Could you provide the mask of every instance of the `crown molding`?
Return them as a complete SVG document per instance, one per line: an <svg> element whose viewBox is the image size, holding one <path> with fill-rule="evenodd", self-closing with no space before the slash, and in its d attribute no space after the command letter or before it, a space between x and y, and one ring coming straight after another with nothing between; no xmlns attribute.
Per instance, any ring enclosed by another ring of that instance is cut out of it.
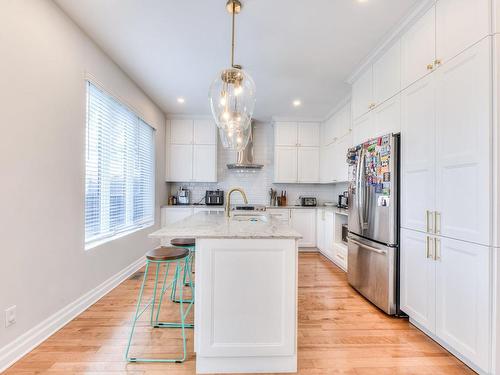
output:
<svg viewBox="0 0 500 375"><path fill-rule="evenodd" d="M400 21L382 40L382 42L378 44L356 68L347 79L346 82L351 85L364 71L372 63L392 46L396 39L400 37L405 32L427 11L435 4L437 0L422 0L409 12L407 16Z"/></svg>

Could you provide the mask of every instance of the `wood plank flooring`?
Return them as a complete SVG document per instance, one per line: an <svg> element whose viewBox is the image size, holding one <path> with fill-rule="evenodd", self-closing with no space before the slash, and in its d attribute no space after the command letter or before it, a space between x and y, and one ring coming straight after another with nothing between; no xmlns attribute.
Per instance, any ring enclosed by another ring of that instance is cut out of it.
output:
<svg viewBox="0 0 500 375"><path fill-rule="evenodd" d="M471 370L403 319L390 318L381 312L348 286L345 273L317 253L301 253L299 257L299 303L298 362L300 374L459 374L474 374ZM131 374L135 375L186 374L195 374L195 356L193 352L193 332L188 330L188 360L182 364L157 364L127 363L123 358L139 287L142 280L142 272L138 272L32 351L6 371L5 375L50 374ZM167 329L151 329L144 324L137 332L132 350L134 354L170 355L181 352L181 339L179 330ZM167 302L162 312L162 320L178 316L178 305ZM152 294L152 279L150 279L145 293Z"/></svg>

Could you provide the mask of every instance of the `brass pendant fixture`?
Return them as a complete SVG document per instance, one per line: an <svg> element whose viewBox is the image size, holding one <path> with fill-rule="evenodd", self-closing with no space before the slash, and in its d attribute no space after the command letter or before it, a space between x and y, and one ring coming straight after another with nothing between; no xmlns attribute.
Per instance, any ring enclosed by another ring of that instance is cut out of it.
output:
<svg viewBox="0 0 500 375"><path fill-rule="evenodd" d="M243 4L238 0L228 0L226 6L227 10L232 16L231 67L220 72L211 85L209 91L209 100L212 113L219 130L220 139L224 147L239 151L243 150L246 146L250 137L251 127L251 123L255 102L255 85L253 80L249 74L243 70L241 66L234 64L235 36L235 16L240 13Z"/></svg>

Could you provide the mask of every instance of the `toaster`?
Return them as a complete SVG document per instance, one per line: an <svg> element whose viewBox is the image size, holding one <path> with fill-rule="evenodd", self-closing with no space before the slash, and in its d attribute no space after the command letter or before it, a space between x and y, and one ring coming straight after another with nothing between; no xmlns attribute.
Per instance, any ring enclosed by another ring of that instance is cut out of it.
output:
<svg viewBox="0 0 500 375"><path fill-rule="evenodd" d="M208 205L223 205L224 203L224 191L216 189L215 191L207 190L205 194L205 204Z"/></svg>
<svg viewBox="0 0 500 375"><path fill-rule="evenodd" d="M317 199L314 197L300 197L301 205L302 206L310 206L312 207L317 206Z"/></svg>

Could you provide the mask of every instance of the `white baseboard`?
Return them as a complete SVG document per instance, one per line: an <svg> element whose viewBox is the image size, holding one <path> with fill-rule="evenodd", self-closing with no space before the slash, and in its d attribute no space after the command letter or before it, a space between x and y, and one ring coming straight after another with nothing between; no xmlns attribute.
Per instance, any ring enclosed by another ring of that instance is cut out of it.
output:
<svg viewBox="0 0 500 375"><path fill-rule="evenodd" d="M132 275L145 264L145 259L142 257L95 288L60 310L48 318L26 332L10 343L0 349L0 373L9 367L41 343L97 301Z"/></svg>

